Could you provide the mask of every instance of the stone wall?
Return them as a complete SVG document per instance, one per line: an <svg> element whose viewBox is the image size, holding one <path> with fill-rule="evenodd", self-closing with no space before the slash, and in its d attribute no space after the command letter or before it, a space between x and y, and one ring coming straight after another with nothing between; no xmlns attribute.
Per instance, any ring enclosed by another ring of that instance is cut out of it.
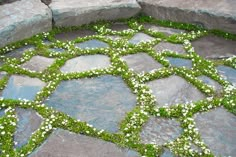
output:
<svg viewBox="0 0 236 157"><path fill-rule="evenodd" d="M227 31L227 32L236 33L236 9L236 1L232 0L187 0L189 1L181 0L135 0L79 0L72 0L68 1L60 0L0 0L0 4L5 4L0 6L0 47L2 47L13 42L27 38L44 31L48 31L52 29L52 21L54 21L55 26L75 26L85 24L99 20L111 20L121 18L128 18L134 16L140 12L142 12L158 19L162 19L181 22L200 24L208 29L219 29Z"/></svg>

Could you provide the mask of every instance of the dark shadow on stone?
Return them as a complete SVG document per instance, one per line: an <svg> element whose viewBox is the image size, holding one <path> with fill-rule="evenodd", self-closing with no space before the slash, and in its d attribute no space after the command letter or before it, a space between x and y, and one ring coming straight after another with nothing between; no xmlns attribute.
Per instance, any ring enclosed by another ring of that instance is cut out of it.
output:
<svg viewBox="0 0 236 157"><path fill-rule="evenodd" d="M51 2L51 0L42 0L40 1L46 5L49 5Z"/></svg>
<svg viewBox="0 0 236 157"><path fill-rule="evenodd" d="M18 0L0 0L0 5L3 5L9 3L15 2L16 1L20 1Z"/></svg>

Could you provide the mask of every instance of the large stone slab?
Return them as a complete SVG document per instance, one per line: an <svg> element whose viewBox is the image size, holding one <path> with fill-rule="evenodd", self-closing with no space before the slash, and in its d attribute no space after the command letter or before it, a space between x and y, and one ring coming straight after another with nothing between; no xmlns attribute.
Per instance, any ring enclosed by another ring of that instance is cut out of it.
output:
<svg viewBox="0 0 236 157"><path fill-rule="evenodd" d="M154 50L158 53L165 51L169 51L181 54L184 54L185 53L185 49L184 49L183 45L179 44L175 44L167 42L161 42L157 44L154 48Z"/></svg>
<svg viewBox="0 0 236 157"><path fill-rule="evenodd" d="M79 30L67 32L60 33L55 35L55 39L62 41L69 41L73 40L77 38L81 38L87 36L95 35L95 32L94 32L90 30L86 30L82 29L80 30Z"/></svg>
<svg viewBox="0 0 236 157"><path fill-rule="evenodd" d="M222 66L218 66L217 69L218 71L223 77L225 79L231 83L235 86L236 86L236 69L230 67L224 66L220 65Z"/></svg>
<svg viewBox="0 0 236 157"><path fill-rule="evenodd" d="M7 44L20 40L30 37L35 34L46 31L50 30L52 27L52 14L50 9L44 4L39 0L20 0L22 1L17 1L10 4L2 5L0 7L0 47L2 47Z"/></svg>
<svg viewBox="0 0 236 157"><path fill-rule="evenodd" d="M75 44L75 47L83 49L88 49L95 48L93 49L98 48L106 48L110 46L106 43L102 41L100 41L96 39L91 39L93 40L90 40L80 43Z"/></svg>
<svg viewBox="0 0 236 157"><path fill-rule="evenodd" d="M4 54L5 57L12 58L17 58L17 59L21 58L26 51L32 51L36 48L35 47L31 45L26 45L28 46L24 46L20 48L16 49L6 53L7 54Z"/></svg>
<svg viewBox="0 0 236 157"><path fill-rule="evenodd" d="M192 68L192 61L188 59L178 58L170 57L165 58L168 60L171 65L171 66L175 67L179 67Z"/></svg>
<svg viewBox="0 0 236 157"><path fill-rule="evenodd" d="M201 114L197 114L194 119L195 119L196 123L196 127L198 128L200 133L203 140L213 153L217 156L236 156L236 116L228 112L223 108L217 108L207 112L205 112Z"/></svg>
<svg viewBox="0 0 236 157"><path fill-rule="evenodd" d="M124 117L126 113L132 110L136 103L136 99L134 94L130 90L124 83L124 82L120 77L116 77L108 75L98 77L94 78L64 81L58 86L53 94L44 103L51 107L55 108L55 109L65 113L76 119L81 119L79 120L85 121L97 128L106 130L111 132L115 132L119 130L118 124Z"/></svg>
<svg viewBox="0 0 236 157"><path fill-rule="evenodd" d="M156 61L151 57L145 53L137 53L139 54L128 55L121 58L128 64L128 67L132 69L136 72L140 73L141 72L148 72L152 70L158 69L162 67L162 65Z"/></svg>
<svg viewBox="0 0 236 157"><path fill-rule="evenodd" d="M53 14L53 18L56 26L73 26L85 24L99 20L112 20L120 18L128 18L133 16L138 13L141 9L139 5L136 1L137 0L95 0L97 1L91 0L81 0L78 4L78 0L63 1L65 0L52 0L52 2L49 6L51 9Z"/></svg>
<svg viewBox="0 0 236 157"><path fill-rule="evenodd" d="M162 145L167 142L170 142L174 140L181 135L182 130L180 126L180 123L173 119L157 118L151 117L149 121L145 124L142 131L140 135L141 137L141 141L146 144L149 144L154 143L157 145Z"/></svg>
<svg viewBox="0 0 236 157"><path fill-rule="evenodd" d="M192 46L194 47L195 52L199 54L201 56L207 58L215 59L220 58L231 57L235 55L236 55L236 41L228 40L227 40L223 38L210 35L209 36L203 37L197 40L192 42Z"/></svg>
<svg viewBox="0 0 236 157"><path fill-rule="evenodd" d="M56 59L51 58L47 58L42 56L33 56L29 61L21 65L22 68L25 68L32 71L41 72L51 65L54 61Z"/></svg>
<svg viewBox="0 0 236 157"><path fill-rule="evenodd" d="M37 78L31 78L27 76L14 75L12 76L11 76L6 87L3 91L2 96L3 98L14 99L22 99L33 100L38 92L47 84L43 82Z"/></svg>
<svg viewBox="0 0 236 157"><path fill-rule="evenodd" d="M138 33L134 35L129 41L129 43L134 44L139 44L141 42L149 42L155 39L155 38L152 37L144 33Z"/></svg>
<svg viewBox="0 0 236 157"><path fill-rule="evenodd" d="M37 112L31 109L27 109L17 108L16 111L17 119L18 119L16 131L14 135L14 141L18 143L14 146L18 148L21 147L27 143L33 132L35 132L39 127L42 121L42 119L37 113Z"/></svg>
<svg viewBox="0 0 236 157"><path fill-rule="evenodd" d="M108 56L102 55L88 55L86 56L82 56L78 57L68 60L65 64L61 69L62 72L82 72L90 70L95 69L107 68L110 64L110 58Z"/></svg>
<svg viewBox="0 0 236 157"><path fill-rule="evenodd" d="M104 141L94 138L83 135L73 133L61 129L57 129L59 130L54 131L51 136L47 139L47 141L40 146L37 150L30 155L30 157L137 157L141 156L136 152L128 149L121 148L112 143Z"/></svg>
<svg viewBox="0 0 236 157"><path fill-rule="evenodd" d="M170 0L138 0L138 1L142 8L142 11L148 15L152 16L158 19L176 21L180 22L195 23L199 24L211 29L220 29L234 33L236 33L236 10L234 9L236 6L236 1L232 0L213 0L215 1L209 0L187 0L189 1L181 0L174 0L176 1Z"/></svg>
<svg viewBox="0 0 236 157"><path fill-rule="evenodd" d="M147 83L148 86L152 91L157 100L158 106L171 105L185 103L192 101L197 101L205 98L205 96L197 89L192 85L182 78L178 76L172 75L174 76L170 76L170 77L152 81Z"/></svg>
<svg viewBox="0 0 236 157"><path fill-rule="evenodd" d="M216 93L220 93L222 89L222 87L219 83L208 77L204 75L200 76L197 78L201 80L202 81L204 81L202 82L210 86L214 89L215 92L216 90Z"/></svg>

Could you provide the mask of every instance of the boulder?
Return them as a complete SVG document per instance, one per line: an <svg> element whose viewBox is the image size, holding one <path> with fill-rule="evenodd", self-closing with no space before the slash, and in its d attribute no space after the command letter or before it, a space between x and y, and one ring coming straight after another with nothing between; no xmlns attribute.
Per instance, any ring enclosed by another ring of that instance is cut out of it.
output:
<svg viewBox="0 0 236 157"><path fill-rule="evenodd" d="M209 29L219 29L227 31L232 33L236 33L236 9L235 11L236 5L236 1L234 0L191 0L185 1L187 0L174 0L176 1L170 0L138 0L138 1L142 8L142 11L146 14L154 17L158 19L175 21L179 22L183 22L197 24L205 27Z"/></svg>
<svg viewBox="0 0 236 157"><path fill-rule="evenodd" d="M0 47L2 47L7 44L20 40L24 39L41 32L48 31L52 28L52 14L49 8L39 0L20 0L22 1L17 1L9 4L1 5L0 8Z"/></svg>
<svg viewBox="0 0 236 157"><path fill-rule="evenodd" d="M122 18L128 18L133 16L137 14L141 9L141 8L138 3L134 0L83 0L77 1L79 0L72 0L68 1L62 0L52 0L51 4L49 6L51 9L53 14L53 18L56 26L75 26L85 24L99 20L110 20Z"/></svg>

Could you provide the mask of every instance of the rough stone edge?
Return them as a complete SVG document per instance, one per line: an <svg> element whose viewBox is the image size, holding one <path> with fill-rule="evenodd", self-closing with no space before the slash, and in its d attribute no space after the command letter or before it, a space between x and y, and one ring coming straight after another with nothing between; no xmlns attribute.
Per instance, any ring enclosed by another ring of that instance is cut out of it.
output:
<svg viewBox="0 0 236 157"><path fill-rule="evenodd" d="M142 9L140 5L139 5L137 1L135 5L130 7L128 6L123 5L119 5L113 6L109 8L107 6L101 7L97 7L93 9L89 10L89 9L85 11L81 11L81 14L74 16L73 14L75 13L65 10L64 11L64 12L59 13L57 9L53 9L49 4L49 6L52 11L54 24L56 26L77 26L85 24L89 24L89 23L98 21L99 20L114 20L122 18L129 18L138 14ZM102 18L96 18L98 14ZM129 14L125 14L124 12L130 12ZM70 18L67 18L69 14ZM82 17L86 17L86 19L84 18ZM60 15L61 17L58 16Z"/></svg>
<svg viewBox="0 0 236 157"><path fill-rule="evenodd" d="M0 33L0 37L5 34L9 32L11 32L10 34L5 35L8 39L8 41L4 41L4 40L0 38L0 48L6 46L6 45L14 43L14 42L29 38L34 35L51 30L53 25L52 24L52 12L50 8L46 5L40 1L38 2L41 3L47 7L47 11L45 15L43 16L38 15L34 16L30 19L26 19L23 21L22 21L9 25L9 27L6 27L2 29ZM44 27L37 27L36 31L33 33L32 31L28 31L30 30L39 24L41 23ZM23 32L29 32L23 36L16 38L18 34L20 34ZM37 20L33 23L30 23L29 21L34 18L39 18L39 20ZM21 25L20 29L14 26L14 25L18 24ZM10 5L12 4L7 4ZM48 17L50 18L45 18ZM13 3L15 3L14 1ZM13 37L14 35L14 39ZM10 31L9 30L10 28Z"/></svg>
<svg viewBox="0 0 236 157"><path fill-rule="evenodd" d="M164 20L168 20L178 22L190 23L203 25L205 28L210 29L218 29L226 31L232 33L236 34L236 20L232 17L219 16L209 13L205 12L201 12L192 10L182 9L175 7L169 7L157 5L142 1L138 1L139 5L141 6L142 10L141 12L149 16L151 16L157 19ZM180 20L174 15L179 14L182 20ZM219 24L217 25L213 24L215 23ZM227 25L229 27L224 27Z"/></svg>

